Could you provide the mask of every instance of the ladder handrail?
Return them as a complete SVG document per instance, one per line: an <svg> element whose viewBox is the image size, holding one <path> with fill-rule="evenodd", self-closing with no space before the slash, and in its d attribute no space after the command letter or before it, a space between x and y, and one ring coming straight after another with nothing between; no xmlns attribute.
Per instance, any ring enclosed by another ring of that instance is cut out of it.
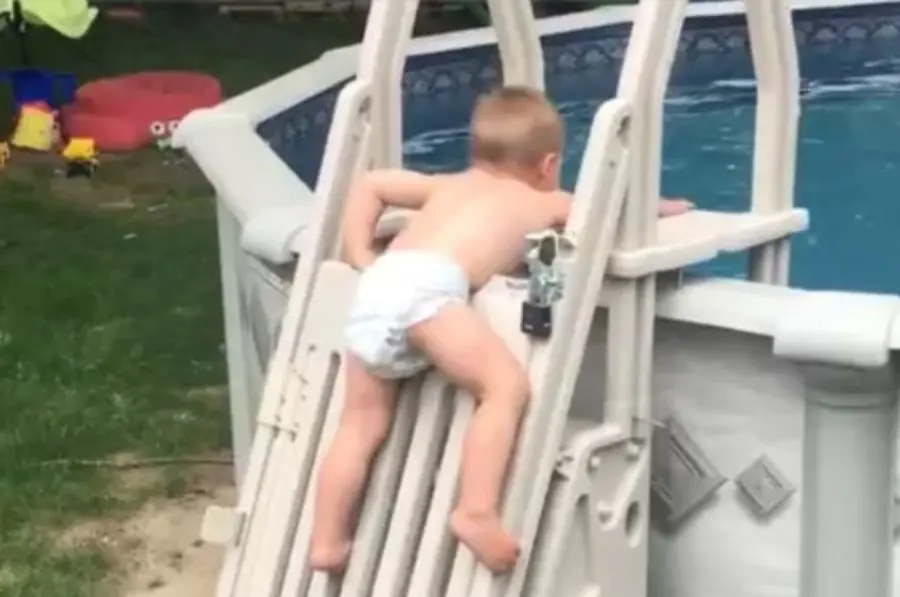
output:
<svg viewBox="0 0 900 597"><path fill-rule="evenodd" d="M311 228L307 245L298 260L292 288L275 354L269 365L258 417L261 425L254 440L254 455L258 441L272 446L278 432L286 431L291 421L290 403L289 399L293 361L313 292L320 264L333 250L333 238L337 233L342 200L347 191L348 179L338 175L342 166L355 163L360 152L359 143L366 137L365 114L368 108L369 84L354 80L339 95L335 108L335 122L340 124L331 128L322 167L319 189L320 196L316 211L318 226ZM266 464L271 447L256 461L252 455L242 493L242 502L245 495L258 494L271 470ZM245 583L253 582L255 565L243 566L246 577L236 577L234 585L237 597L241 597ZM251 546L262 540L258 535L262 530L253 533L253 526L248 524L249 535L241 540ZM255 509L245 507L243 502L238 509L249 516ZM257 503L254 495L251 504Z"/></svg>
<svg viewBox="0 0 900 597"><path fill-rule="evenodd" d="M628 193L620 229L619 246L625 249L637 249L651 244L655 238L660 174L663 98L677 47L677 43L687 5L687 0L642 0L637 7L631 35L620 77L618 93L634 102L633 134ZM615 280L610 283L610 309L608 342L617 349L608 351L605 410L606 421L614 421L631 435L635 417L641 417L649 402L655 295L655 276L651 275L638 280Z"/></svg>
<svg viewBox="0 0 900 597"><path fill-rule="evenodd" d="M800 111L800 78L795 36L791 15L790 3L784 0L746 0L745 5L751 52L757 81L756 120L754 147L751 210L758 213L770 213L788 210L793 207L798 130ZM789 241L785 239L756 248L751 254L751 277L760 282L782 285L788 283L789 255Z"/></svg>
<svg viewBox="0 0 900 597"><path fill-rule="evenodd" d="M402 5L392 0L374 0L360 51L361 57L357 80L348 84L338 95L326 144L316 193L317 203L305 246L300 254L282 327L282 332L268 368L258 418L261 425L256 434L237 511L246 518L252 516L266 475L268 455L279 425L293 358L309 305L320 262L335 251L341 209L350 181L347 172L355 172L361 165L361 156L385 155L371 149L373 144L386 138L370 128L372 122L378 122L379 127L387 126L380 112L387 101L384 80L376 94L371 87L379 81L379 69L388 60L395 65L397 54L405 54L405 41L401 36L400 27L408 24L411 31L407 10L414 15L419 0L407 0ZM226 558L219 581L218 595L230 594L240 583L239 575L245 549L234 549ZM237 541L242 542L250 536L242 531ZM243 526L248 534L252 527L247 520Z"/></svg>
<svg viewBox="0 0 900 597"><path fill-rule="evenodd" d="M628 98L634 105L633 155L629 188L629 193L620 241L622 248L630 249L652 243L655 232L656 208L659 195L662 99L667 85L687 4L687 0L641 0L636 9L629 41L622 66L616 97Z"/></svg>
<svg viewBox="0 0 900 597"><path fill-rule="evenodd" d="M531 0L488 0L488 9L496 35L503 72L503 83L509 85L527 85L543 91L545 85L543 54Z"/></svg>
<svg viewBox="0 0 900 597"><path fill-rule="evenodd" d="M269 421L272 427L292 424L295 412L281 412L292 407L285 400L290 377L289 372L304 323L321 263L337 253L343 204L354 173L367 168L373 159L389 159L385 145L397 140L384 134L385 129L390 130L399 126L399 122L392 122L388 89L392 75L402 76L391 71L399 68L402 73L407 42L401 29L408 25L407 37L411 34L412 20L420 0L375 0L372 5L360 52L360 61L357 77L339 93L327 140L318 184L316 189L317 203L306 244L299 256L281 337L268 372L259 418L261 422ZM312 470L305 468L292 479L299 486L306 485ZM265 471L255 472L252 481L255 492L265 481ZM295 516L300 504L295 504L289 511L278 515L287 515L286 526ZM312 449L313 437L306 437L301 440L304 452ZM274 547L282 555L290 544L283 542ZM273 442L272 432L264 433L262 441ZM390 63L388 77L382 76L385 63ZM250 566L250 583L258 575ZM255 545L255 538L252 534L248 540ZM241 579L237 579L237 586L242 587Z"/></svg>
<svg viewBox="0 0 900 597"><path fill-rule="evenodd" d="M581 169L575 192L574 217L567 223L566 234L577 240L574 252L569 259L562 302L554 316L560 325L548 344L532 344L532 369L536 360L539 370L530 373L540 375L533 393L533 404L520 432L519 445L506 490L503 515L505 524L518 531L524 550L510 579L497 578L480 566L473 582L472 597L510 597L520 594L546 496L557 457L552 447L561 445L571 400L587 343L589 332L626 201L631 137L632 105L627 99L615 98L604 103L596 111L586 151L595 158Z"/></svg>
<svg viewBox="0 0 900 597"><path fill-rule="evenodd" d="M360 60L357 77L371 81L373 88L373 136L368 166L377 167L398 167L402 165L402 79L410 40L420 0L373 0L370 5L364 40L359 52ZM377 41L366 47L366 40L370 38Z"/></svg>
<svg viewBox="0 0 900 597"><path fill-rule="evenodd" d="M799 113L799 68L794 43L794 32L790 17L790 6L779 0L762 0L755 2L745 2L749 34L752 40L750 46L757 82L756 126L754 144L754 162L752 192L752 208L754 212L770 213L791 208L794 172L794 152L785 150L795 146Z"/></svg>
<svg viewBox="0 0 900 597"><path fill-rule="evenodd" d="M260 424L254 437L246 472L236 510L245 519L235 540L240 544L244 543L252 528L250 518L254 515L259 495L267 469L269 449L277 433L280 411L284 404L284 394L290 379L290 369L295 347L299 337L315 278L316 266L328 248L327 238L332 227L325 225L329 219L328 209L334 202L326 200L319 202L316 220L322 225L311 228L308 245L297 265L294 277L295 288L304 290L291 293L285 312L281 333L266 376L257 419ZM342 126L332 126L323 162L322 192L334 197L341 191L337 186L337 177L327 174L335 171L337 165L348 160L346 154L354 139L354 127L348 124L357 120L363 102L362 98L368 95L368 86L358 83L348 85L339 96L335 108L335 118ZM226 556L218 583L217 596L233 594L239 580L245 549L232 549Z"/></svg>

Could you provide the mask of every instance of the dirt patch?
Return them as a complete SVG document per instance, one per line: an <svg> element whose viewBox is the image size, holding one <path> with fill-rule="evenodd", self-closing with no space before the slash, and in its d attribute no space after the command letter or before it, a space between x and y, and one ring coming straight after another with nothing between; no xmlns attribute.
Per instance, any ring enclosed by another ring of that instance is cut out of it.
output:
<svg viewBox="0 0 900 597"><path fill-rule="evenodd" d="M224 551L221 547L204 543L198 538L204 511L212 504L233 505L236 498L231 468L223 466L196 466L187 474L185 491L182 496L170 499L153 499L133 515L121 520L90 521L69 529L61 538L61 548L88 543L101 545L115 559L115 576L110 579L111 593L117 597L213 597ZM133 470L123 482L129 486L146 484L152 481Z"/></svg>
<svg viewBox="0 0 900 597"><path fill-rule="evenodd" d="M188 389L185 396L186 400L199 403L211 408L220 408L228 399L228 389L227 385L214 385L212 386L196 387Z"/></svg>
<svg viewBox="0 0 900 597"><path fill-rule="evenodd" d="M64 159L53 153L14 151L9 166L0 172L0 177L10 181L29 185L42 190L41 194L76 208L109 211L128 211L138 209L152 212L164 208L167 204L188 198L207 197L213 193L201 173L184 153L175 151L160 152L151 148L127 154L101 155L99 168L91 178L80 177L66 178Z"/></svg>

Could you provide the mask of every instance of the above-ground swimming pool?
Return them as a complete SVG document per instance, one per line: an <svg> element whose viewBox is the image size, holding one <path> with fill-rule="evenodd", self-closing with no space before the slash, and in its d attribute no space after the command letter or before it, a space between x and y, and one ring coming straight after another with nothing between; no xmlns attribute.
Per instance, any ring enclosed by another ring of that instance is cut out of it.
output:
<svg viewBox="0 0 900 597"><path fill-rule="evenodd" d="M811 227L792 241L791 285L804 288L900 293L900 270L891 264L892 256L900 253L900 205L896 191L900 171L900 36L876 43L828 44L804 60L804 82L795 204L810 209ZM730 76L705 82L682 82L669 88L664 124L663 193L692 197L702 209L746 211L750 195L755 109L755 80ZM566 121L568 138L562 176L564 188L573 189L590 124L600 100L608 98L608 71L580 71L577 89L560 73L547 82ZM430 171L450 171L466 166L467 135L465 127L455 124L409 137L405 145L406 162L410 167ZM743 277L746 271L745 256L731 254L689 269L703 275ZM747 68L734 56L734 73Z"/></svg>
<svg viewBox="0 0 900 597"><path fill-rule="evenodd" d="M798 589L801 497L805 472L802 443L807 382L791 361L773 355L774 319L803 293L740 282L710 280L710 284L660 292L654 360L654 418L675 417L697 450L729 482L677 532L653 530L650 543L650 597L796 597ZM900 271L892 263L900 242L893 229L900 217L894 189L900 158L900 2L795 0L795 29L804 83L795 204L810 209L811 229L792 238L791 285L800 288L900 294ZM223 110L247 114L256 132L238 132L248 149L240 165L228 161L236 152L209 152L207 163L199 160L220 193L219 219L235 447L239 468L245 461L266 365L274 346L291 281L293 236L308 220L335 98L356 67L355 49L342 49L226 104ZM692 197L702 208L739 211L749 208L755 108L753 75L741 2L713 2L694 6L682 34L665 109L663 193ZM453 170L465 164L466 122L476 96L499 82L496 50L488 33L476 31L417 40L403 82L405 157L407 165L433 171ZM548 89L569 124L563 185L572 189L589 124L598 103L614 94L630 27L628 9L614 8L542 23ZM777 470L795 492L765 521L756 516L741 501L736 480L760 460ZM583 373L581 401L572 410L594 408L604 383L604 360L598 357ZM723 278L743 278L745 256L733 255L691 267L692 273ZM852 462L878 462L890 442L874 447L858 440ZM891 425L894 405L871 417L873 437ZM271 234L249 238L250 224L268 214ZM877 486L849 514L870 508L875 491L890 497ZM597 346L605 339L604 317L598 314L594 326ZM233 137L210 128L211 147ZM836 312L823 318L854 321L853 314ZM834 461L848 460L835 446ZM840 482L857 482L846 470Z"/></svg>

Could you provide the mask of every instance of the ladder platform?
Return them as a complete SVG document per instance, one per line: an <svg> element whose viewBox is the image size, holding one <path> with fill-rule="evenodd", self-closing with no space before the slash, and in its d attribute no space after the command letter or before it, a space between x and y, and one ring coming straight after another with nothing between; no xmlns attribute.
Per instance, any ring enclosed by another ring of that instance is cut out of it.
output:
<svg viewBox="0 0 900 597"><path fill-rule="evenodd" d="M760 214L749 212L725 212L694 210L682 215L662 218L658 221L656 242L651 246L635 250L617 250L613 252L609 268L610 275L621 278L635 278L658 272L672 270L713 259L722 253L737 252L767 243L808 229L808 212L804 209L793 209L773 214Z"/></svg>
<svg viewBox="0 0 900 597"><path fill-rule="evenodd" d="M614 250L609 266L609 275L619 278L638 278L652 273L674 270L713 259L722 253L731 253L746 250L806 230L809 222L808 210L795 208L787 211L771 214L759 214L751 212L730 212L694 210L681 215L658 219L656 243L648 247L635 250ZM384 242L402 230L412 212L408 209L393 209L386 212L378 222L376 237Z"/></svg>

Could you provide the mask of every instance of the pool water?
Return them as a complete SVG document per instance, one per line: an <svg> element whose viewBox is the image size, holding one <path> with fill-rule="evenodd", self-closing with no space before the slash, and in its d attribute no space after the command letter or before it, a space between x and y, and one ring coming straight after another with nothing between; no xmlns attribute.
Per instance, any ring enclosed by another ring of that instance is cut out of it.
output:
<svg viewBox="0 0 900 597"><path fill-rule="evenodd" d="M790 285L803 288L900 293L900 74L891 73L900 63L887 60L876 66L879 74L804 83L795 203L810 210L810 230L793 238ZM672 88L666 103L663 160L663 194L692 197L701 208L734 211L749 209L755 111L755 82L746 80L723 80L699 87ZM408 139L405 148L407 166L430 171L446 171L461 168L466 162L466 130L457 128L431 131ZM566 121L568 139L564 157L563 187L573 189L591 120L600 100L563 102L558 105ZM690 268L697 274L743 278L746 271L746 255L730 255Z"/></svg>

